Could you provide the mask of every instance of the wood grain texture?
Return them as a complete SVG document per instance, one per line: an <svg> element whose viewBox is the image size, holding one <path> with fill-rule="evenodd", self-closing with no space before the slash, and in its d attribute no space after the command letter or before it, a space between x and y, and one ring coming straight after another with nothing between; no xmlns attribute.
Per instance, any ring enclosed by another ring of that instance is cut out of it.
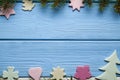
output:
<svg viewBox="0 0 120 80"><path fill-rule="evenodd" d="M76 67L79 65L90 65L91 73L92 71L93 76L96 76L102 72L97 69L106 64L104 61L104 59L110 55L111 55L115 48L116 49L117 49L119 57L120 59L120 42L118 41L113 41L108 42L104 41L96 41L98 42L92 41L94 42L90 41L53 41L55 42L47 41L35 41L30 42L26 41L27 42L21 41L14 42L6 41L1 41L0 44L0 73L2 73L2 70L5 70L7 66L15 66L17 71L18 69L20 73L20 76L28 76L27 73L29 68L31 67L35 67L39 66L43 68L43 76L49 76L51 71L53 67L61 66L61 67L65 68L65 72L66 72L68 76L72 76L75 72Z"/></svg>
<svg viewBox="0 0 120 80"><path fill-rule="evenodd" d="M112 9L113 4L106 8L107 10L103 12L105 13L100 13L98 10L98 4L96 3L94 3L92 8L90 10L88 7L82 8L80 12L75 11L74 13L71 8L67 5L61 8L53 10L48 3L48 6L44 8L40 7L40 3L36 3L36 7L31 12L27 12L20 10L22 9L22 5L21 3L17 3L15 8L16 14L16 15L11 16L9 20L6 20L5 17L1 16L3 17L0 16L0 39L120 39L120 26L119 28L120 22L120 16L114 13L113 8Z"/></svg>
<svg viewBox="0 0 120 80"><path fill-rule="evenodd" d="M97 69L106 64L103 59L110 55L115 50L113 49L117 49L119 57L120 57L120 24L120 16L114 13L113 8L112 8L114 4L111 3L106 9L103 14L98 11L98 3L93 3L93 7L90 9L86 6L82 8L80 12L75 11L74 13L71 8L68 7L68 4L65 6L58 9L52 9L49 3L46 7L42 8L39 3L36 3L36 7L30 12L26 12L21 10L22 8L22 2L18 2L15 7L16 15L12 16L11 16L9 20L6 20L4 16L0 17L0 75L4 69L5 70L7 66L15 66L17 71L18 69L20 73L20 76L28 76L27 73L28 69L31 67L41 66L42 67L44 71L43 76L49 76L49 74L52 70L52 67L60 66L64 68L65 68L66 72L68 76L72 76L75 72L76 67L79 65L90 65L93 76L96 76L101 73L101 72Z"/></svg>

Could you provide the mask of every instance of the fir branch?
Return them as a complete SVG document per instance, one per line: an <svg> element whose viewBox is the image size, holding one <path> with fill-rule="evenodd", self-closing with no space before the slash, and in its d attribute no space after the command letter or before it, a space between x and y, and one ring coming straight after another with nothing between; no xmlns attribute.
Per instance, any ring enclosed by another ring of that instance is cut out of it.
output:
<svg viewBox="0 0 120 80"><path fill-rule="evenodd" d="M104 10L107 5L108 7L109 1L110 0L100 0L99 5L99 10L102 11Z"/></svg>
<svg viewBox="0 0 120 80"><path fill-rule="evenodd" d="M85 2L90 8L92 5L93 1L91 0L85 0Z"/></svg>
<svg viewBox="0 0 120 80"><path fill-rule="evenodd" d="M49 0L40 0L41 4L43 7L46 6L46 5L48 1Z"/></svg>
<svg viewBox="0 0 120 80"><path fill-rule="evenodd" d="M9 8L13 8L14 7L14 3L18 0L0 0L0 7L4 10L8 9Z"/></svg>
<svg viewBox="0 0 120 80"><path fill-rule="evenodd" d="M56 8L56 7L64 5L66 2L66 0L53 0L52 8Z"/></svg>
<svg viewBox="0 0 120 80"><path fill-rule="evenodd" d="M114 6L114 10L115 12L120 14L120 0L117 0L116 4Z"/></svg>

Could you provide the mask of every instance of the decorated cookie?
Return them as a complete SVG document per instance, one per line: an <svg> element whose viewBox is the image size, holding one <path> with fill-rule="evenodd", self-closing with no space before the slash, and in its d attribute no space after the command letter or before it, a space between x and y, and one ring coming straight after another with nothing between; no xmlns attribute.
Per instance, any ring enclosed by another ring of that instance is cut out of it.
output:
<svg viewBox="0 0 120 80"><path fill-rule="evenodd" d="M33 67L35 68L30 68L29 71L29 75L35 80L39 80L42 73L42 68L38 67Z"/></svg>

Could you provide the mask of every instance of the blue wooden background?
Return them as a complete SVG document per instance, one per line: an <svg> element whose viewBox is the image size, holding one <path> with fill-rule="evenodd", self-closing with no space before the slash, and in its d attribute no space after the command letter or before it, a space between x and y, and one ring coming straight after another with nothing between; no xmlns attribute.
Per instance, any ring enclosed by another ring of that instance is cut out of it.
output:
<svg viewBox="0 0 120 80"><path fill-rule="evenodd" d="M2 74L2 71L6 69L7 66L14 66L17 68L15 69L19 71L20 76L28 76L27 72L30 67L35 67L40 66L42 67L44 71L42 75L45 76L49 76L51 71L53 67L60 66L64 68L68 76L72 76L75 72L76 67L79 65L90 65L90 68L93 76L98 76L101 72L97 69L106 64L104 61L105 58L112 54L112 52L116 49L118 53L119 59L120 57L120 16L113 11L113 3L110 4L102 14L98 10L98 3L93 3L93 7L89 9L86 5L84 8L82 8L80 12L75 11L73 12L71 8L68 7L68 4L65 6L58 9L52 9L49 5L51 4L48 4L45 8L41 7L39 3L36 3L36 7L30 12L23 11L21 10L22 6L22 2L18 2L15 7L16 15L11 16L9 20L6 20L6 18L2 16L0 16L0 74Z"/></svg>

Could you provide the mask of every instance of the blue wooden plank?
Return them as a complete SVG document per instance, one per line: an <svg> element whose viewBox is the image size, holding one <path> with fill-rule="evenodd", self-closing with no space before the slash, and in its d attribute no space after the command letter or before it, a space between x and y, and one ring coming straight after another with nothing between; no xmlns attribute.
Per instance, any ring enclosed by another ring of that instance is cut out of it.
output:
<svg viewBox="0 0 120 80"><path fill-rule="evenodd" d="M28 69L31 67L41 66L43 69L43 76L48 76L52 69L52 67L60 66L64 68L68 76L74 75L75 69L78 65L90 65L91 71L94 77L101 73L101 72L97 69L106 64L104 61L104 59L110 55L111 55L115 48L116 49L117 49L119 57L120 59L120 42L118 41L112 41L108 42L104 41L101 42L101 41L94 42L90 41L71 41L73 42L67 41L54 41L56 42L48 41L35 41L37 42L31 41L32 42L26 41L27 42L21 41L12 41L14 42L8 41L4 41L0 42L0 75L2 72L2 70L6 69L6 67L11 65L16 67L16 70L19 70L20 74L20 76L28 76L27 73Z"/></svg>
<svg viewBox="0 0 120 80"><path fill-rule="evenodd" d="M94 3L92 8L90 10L88 7L82 8L80 12L75 11L74 13L71 8L68 7L68 4L62 8L56 9L53 10L48 3L48 6L44 8L40 7L40 5L41 4L37 3L35 8L30 12L26 12L21 10L21 3L17 3L15 8L16 14L16 15L11 16L9 20L6 20L5 17L1 16L3 17L0 16L0 39L120 39L120 26L119 28L120 22L120 16L114 13L113 8L112 9L113 4L110 5L104 12L105 13L99 13L98 8L98 4L96 4Z"/></svg>

